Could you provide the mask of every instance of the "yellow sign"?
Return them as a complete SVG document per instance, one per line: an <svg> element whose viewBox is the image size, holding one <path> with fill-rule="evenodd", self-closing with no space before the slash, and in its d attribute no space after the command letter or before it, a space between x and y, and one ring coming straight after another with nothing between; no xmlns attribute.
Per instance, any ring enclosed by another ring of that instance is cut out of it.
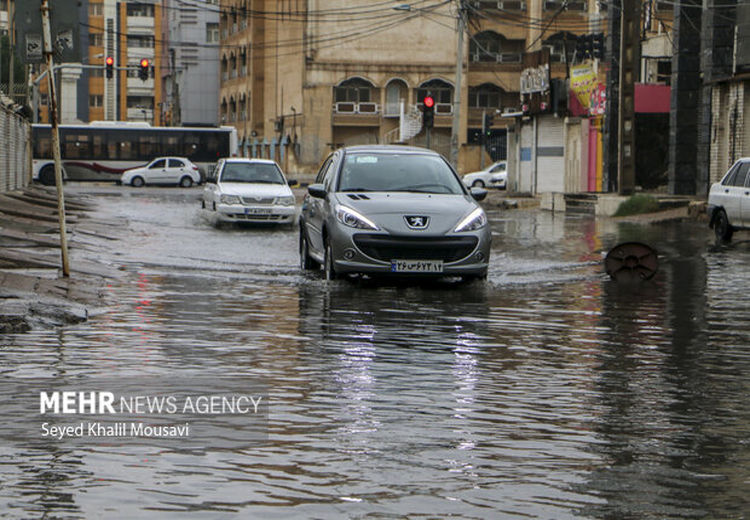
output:
<svg viewBox="0 0 750 520"><path fill-rule="evenodd" d="M583 107L588 110L590 107L592 94L596 89L598 85L597 77L590 63L580 65L572 66L570 70L570 88L575 94L578 100Z"/></svg>

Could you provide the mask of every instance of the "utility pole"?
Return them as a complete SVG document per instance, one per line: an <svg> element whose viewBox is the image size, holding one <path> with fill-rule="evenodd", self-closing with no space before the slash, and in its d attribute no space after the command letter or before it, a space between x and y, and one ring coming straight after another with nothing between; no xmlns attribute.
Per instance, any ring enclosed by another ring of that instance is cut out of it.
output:
<svg viewBox="0 0 750 520"><path fill-rule="evenodd" d="M64 278L70 276L65 215L65 208L61 162L61 158L57 111L57 103L55 85L55 80L51 34L49 0L42 0L41 7L44 42L44 53L46 60L48 76L49 102L49 117L51 125L52 147L54 162L55 181L57 190L58 210L62 268Z"/></svg>
<svg viewBox="0 0 750 520"><path fill-rule="evenodd" d="M14 41L15 37L14 30L14 0L9 0L8 4L9 42L9 97L16 103L14 84L14 69L15 65L14 60Z"/></svg>
<svg viewBox="0 0 750 520"><path fill-rule="evenodd" d="M640 0L622 0L621 19L621 37L619 71L619 108L618 179L618 192L622 195L631 195L635 189L635 101L635 84L638 79L640 67L640 44L641 4Z"/></svg>
<svg viewBox="0 0 750 520"><path fill-rule="evenodd" d="M458 169L459 141L461 106L461 88L463 68L463 57L464 35L466 26L464 0L459 0L459 4L457 26L457 53L453 109L451 140L451 155L450 159L451 163L456 170Z"/></svg>

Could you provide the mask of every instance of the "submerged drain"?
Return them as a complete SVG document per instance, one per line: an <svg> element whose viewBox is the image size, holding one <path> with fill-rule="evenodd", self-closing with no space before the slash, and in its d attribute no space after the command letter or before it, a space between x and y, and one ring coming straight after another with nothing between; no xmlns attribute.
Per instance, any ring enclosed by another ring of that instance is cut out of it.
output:
<svg viewBox="0 0 750 520"><path fill-rule="evenodd" d="M605 259L605 269L608 275L614 280L624 282L631 282L651 279L655 274L658 268L658 260L656 251L648 245L637 242L629 242L615 246L607 255Z"/></svg>

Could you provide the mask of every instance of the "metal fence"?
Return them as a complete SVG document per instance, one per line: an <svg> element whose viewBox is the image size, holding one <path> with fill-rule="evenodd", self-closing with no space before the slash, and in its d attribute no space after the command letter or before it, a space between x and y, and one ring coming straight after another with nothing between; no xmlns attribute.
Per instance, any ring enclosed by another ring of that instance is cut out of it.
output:
<svg viewBox="0 0 750 520"><path fill-rule="evenodd" d="M26 119L4 106L0 106L0 193L19 189L28 185L31 177L30 140L30 122Z"/></svg>

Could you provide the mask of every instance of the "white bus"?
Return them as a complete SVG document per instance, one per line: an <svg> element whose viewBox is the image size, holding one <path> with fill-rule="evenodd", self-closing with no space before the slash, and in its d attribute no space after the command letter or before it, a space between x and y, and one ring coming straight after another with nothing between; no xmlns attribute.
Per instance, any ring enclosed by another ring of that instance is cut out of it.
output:
<svg viewBox="0 0 750 520"><path fill-rule="evenodd" d="M125 170L145 165L156 157L167 156L179 156L188 158L200 168L202 180L220 158L237 156L238 146L237 134L235 127L153 127L147 123L117 122L100 122L76 125L60 125L59 130L64 179L74 181L118 181ZM33 162L33 178L46 185L54 185L54 165L51 144L50 124L34 124L32 128Z"/></svg>

